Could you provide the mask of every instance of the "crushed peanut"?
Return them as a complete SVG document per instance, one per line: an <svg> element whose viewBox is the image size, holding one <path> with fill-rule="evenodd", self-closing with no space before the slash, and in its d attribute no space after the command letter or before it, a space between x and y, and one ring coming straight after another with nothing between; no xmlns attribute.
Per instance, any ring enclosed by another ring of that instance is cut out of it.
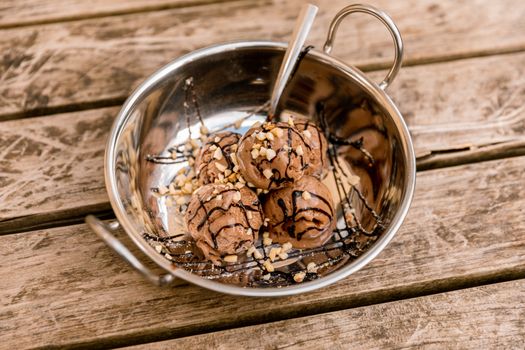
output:
<svg viewBox="0 0 525 350"><path fill-rule="evenodd" d="M214 153L213 157L217 160L221 160L223 157L223 156L222 152L220 148L217 148Z"/></svg>
<svg viewBox="0 0 525 350"><path fill-rule="evenodd" d="M311 263L308 263L307 267L307 271L311 273L313 273L317 272L317 268L318 269L315 263L313 262L309 262Z"/></svg>
<svg viewBox="0 0 525 350"><path fill-rule="evenodd" d="M234 202L239 202L241 199L241 193L238 191L236 191L233 196L232 198Z"/></svg>
<svg viewBox="0 0 525 350"><path fill-rule="evenodd" d="M267 149L266 153L266 157L268 161L271 161L274 157L275 159L276 153L273 149Z"/></svg>
<svg viewBox="0 0 525 350"><path fill-rule="evenodd" d="M305 154L304 153L302 146L299 145L296 150L297 155L301 156Z"/></svg>
<svg viewBox="0 0 525 350"><path fill-rule="evenodd" d="M221 172L225 172L227 170L227 166L224 165L218 162L215 162L215 165L218 171L219 170Z"/></svg>
<svg viewBox="0 0 525 350"><path fill-rule="evenodd" d="M263 171L263 175L268 179L270 179L273 175L273 173L271 169L268 168Z"/></svg>
<svg viewBox="0 0 525 350"><path fill-rule="evenodd" d="M253 257L256 259L262 259L263 257L262 253L258 250L256 249L253 253Z"/></svg>
<svg viewBox="0 0 525 350"><path fill-rule="evenodd" d="M312 198L311 194L307 191L303 191L302 195L301 195L304 200L310 200Z"/></svg>
<svg viewBox="0 0 525 350"><path fill-rule="evenodd" d="M294 277L293 277L295 282L299 283L303 281L306 275L306 273L302 271L303 272L299 272L294 275Z"/></svg>
<svg viewBox="0 0 525 350"><path fill-rule="evenodd" d="M275 269L272 263L268 260L266 260L263 264L264 268L269 272L274 272L275 270Z"/></svg>
<svg viewBox="0 0 525 350"><path fill-rule="evenodd" d="M228 255L223 258L224 261L229 263L233 263L237 262L238 258L237 255Z"/></svg>
<svg viewBox="0 0 525 350"><path fill-rule="evenodd" d="M305 137L307 138L311 138L311 136L312 136L310 131L308 130L303 130L303 132L302 132Z"/></svg>
<svg viewBox="0 0 525 350"><path fill-rule="evenodd" d="M253 149L251 152L252 159L256 159L259 155L259 150L257 149Z"/></svg>

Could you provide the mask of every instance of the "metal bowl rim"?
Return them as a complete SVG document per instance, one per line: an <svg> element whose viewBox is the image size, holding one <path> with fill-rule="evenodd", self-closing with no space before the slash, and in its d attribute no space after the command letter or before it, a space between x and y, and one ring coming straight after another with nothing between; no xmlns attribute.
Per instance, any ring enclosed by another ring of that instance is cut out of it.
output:
<svg viewBox="0 0 525 350"><path fill-rule="evenodd" d="M149 92L166 78L174 71L188 63L210 55L240 49L286 49L288 44L270 41L237 41L218 44L193 51L172 61L147 78L144 82L137 87L124 103L112 126L110 134L108 138L104 163L105 183L111 205L120 224L135 244L150 258L158 265L175 276L202 287L212 290L232 295L273 297L290 295L312 291L336 282L357 271L374 259L387 245L399 229L407 214L412 200L415 187L415 175L416 171L415 158L412 141L407 127L399 110L385 92L375 83L370 80L359 70L327 54L314 50L309 51L309 55L344 72L350 78L354 79L368 94L373 96L385 108L401 135L402 146L405 155L406 171L404 195L399 208L388 228L370 249L350 263L336 271L316 280L292 286L265 288L248 288L225 284L200 277L181 268L177 268L153 249L135 229L125 210L117 189L114 163L116 143L134 108Z"/></svg>

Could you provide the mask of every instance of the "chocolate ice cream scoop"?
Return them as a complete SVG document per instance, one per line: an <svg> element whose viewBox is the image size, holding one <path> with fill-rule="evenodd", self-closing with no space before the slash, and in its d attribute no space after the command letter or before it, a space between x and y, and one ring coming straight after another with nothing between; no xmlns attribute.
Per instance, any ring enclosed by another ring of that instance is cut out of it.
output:
<svg viewBox="0 0 525 350"><path fill-rule="evenodd" d="M316 178L307 174L290 186L272 191L266 195L263 205L263 209L265 216L269 221L270 239L281 244L290 242L294 248L303 249L318 247L324 244L331 236L336 223L334 204L332 197L328 188Z"/></svg>
<svg viewBox="0 0 525 350"><path fill-rule="evenodd" d="M226 174L232 173L235 165L231 160L230 153L237 151L237 144L241 136L240 134L228 131L224 131L210 135L207 141L203 146L195 161L195 168L197 172L197 176L199 185L214 183L216 179L219 179Z"/></svg>
<svg viewBox="0 0 525 350"><path fill-rule="evenodd" d="M323 173L327 170L328 162L327 149L328 143L322 131L312 122L305 120L296 120L295 123L296 128L301 132L304 137L304 140L308 147L309 151L309 160L308 167L304 170L305 175L311 175L322 179Z"/></svg>
<svg viewBox="0 0 525 350"><path fill-rule="evenodd" d="M185 215L185 221L190 234L194 239L206 258L210 260L217 265L221 265L221 260L227 256L241 254L254 244L258 237L258 232L263 222L261 206L258 198L254 192L245 187L238 189L228 185L218 184L208 184L203 186L193 194Z"/></svg>
<svg viewBox="0 0 525 350"><path fill-rule="evenodd" d="M287 123L281 122L277 123L267 122L261 125L254 126L244 135L239 144L237 155L240 171L246 181L261 189L274 189L283 187L294 182L302 177L309 161L310 146L305 143L304 136L291 122Z"/></svg>

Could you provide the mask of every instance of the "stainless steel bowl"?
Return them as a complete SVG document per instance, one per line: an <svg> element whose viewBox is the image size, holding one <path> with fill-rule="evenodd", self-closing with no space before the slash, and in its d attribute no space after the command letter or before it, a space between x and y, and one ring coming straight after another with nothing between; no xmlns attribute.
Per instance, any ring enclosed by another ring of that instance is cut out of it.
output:
<svg viewBox="0 0 525 350"><path fill-rule="evenodd" d="M415 185L415 159L410 135L399 111L384 91L401 65L402 45L399 33L393 22L384 12L365 5L351 5L343 10L333 19L323 53L312 49L303 57L281 100L279 108L282 112L318 119L322 113L322 123L332 137L341 166L338 170L351 172L361 177L351 201L363 232L373 232L373 238L360 243L359 253L343 261L330 272L314 280L293 285L258 287L245 287L212 280L190 272L167 259L148 242L147 235L166 237L181 226L164 201L153 193L151 189L170 182L181 164L164 165L146 161L146 155L165 154L170 146L184 141L190 133L194 136L199 136L199 120L196 113L188 113L186 80L192 77L198 111L209 129L221 128L259 108L252 118L264 118L264 112L259 110L269 99L286 46L282 42L250 41L222 44L195 51L170 63L155 73L136 89L124 104L111 130L105 155L105 179L110 201L118 221L107 224L89 215L86 220L93 230L144 276L157 285L164 285L179 277L200 286L230 294L256 296L280 296L310 291L338 281L363 267L382 251L398 230L408 211ZM371 81L360 71L329 55L338 25L345 16L353 12L363 12L374 15L388 27L394 40L396 52L394 65L383 82L377 84ZM119 223L141 250L168 273L160 276L151 272L111 234ZM340 209L344 204L341 198L337 204Z"/></svg>

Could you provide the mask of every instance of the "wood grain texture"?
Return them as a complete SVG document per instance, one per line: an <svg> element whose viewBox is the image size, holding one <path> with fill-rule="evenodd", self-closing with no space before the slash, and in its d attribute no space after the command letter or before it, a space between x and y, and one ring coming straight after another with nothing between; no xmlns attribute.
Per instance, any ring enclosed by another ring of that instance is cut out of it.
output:
<svg viewBox="0 0 525 350"><path fill-rule="evenodd" d="M224 41L244 39L265 39L286 41L291 33L294 20L303 0L246 0L226 3L59 23L42 26L15 28L2 31L0 38L0 118L13 118L54 112L77 106L105 106L122 101L137 84L154 71L171 60L197 48ZM415 0L395 2L384 0L375 0L371 3L389 12L401 30L406 44L406 63L411 64L503 52L512 52L525 49L525 7L519 0L504 0L490 3L480 0L459 3L455 1ZM355 15L341 26L334 54L347 61L368 69L389 66L393 52L391 38L379 22L365 16ZM308 41L320 48L324 41L329 22L338 10L349 4L347 0L319 1L321 9Z"/></svg>
<svg viewBox="0 0 525 350"><path fill-rule="evenodd" d="M104 210L110 208L104 185L103 168L103 160L107 135L118 109L110 108L77 113L73 116L69 115L57 115L44 118L36 118L0 123L0 233L29 227L37 223L43 223L81 215L87 212Z"/></svg>
<svg viewBox="0 0 525 350"><path fill-rule="evenodd" d="M116 115L118 108L103 109L10 121L0 123L0 184L0 233L24 230L51 222L78 219L86 213L109 209L105 192L103 173L103 153L112 118ZM398 105L411 130L417 154L421 156L452 149L463 149L467 146L482 152L484 145L525 139L525 54L520 53L403 68L398 78L388 91ZM453 165L473 159L468 152L466 160L456 152L446 154L446 163L442 158L426 158L432 166ZM379 81L384 72L374 72L371 77ZM492 158L511 155L498 150Z"/></svg>
<svg viewBox="0 0 525 350"><path fill-rule="evenodd" d="M210 348L219 350L240 349L378 349L487 349L491 348L520 349L525 342L525 279L423 297L335 312L319 315L236 329L173 340L130 347L125 349L149 349L156 350L165 349Z"/></svg>
<svg viewBox="0 0 525 350"><path fill-rule="evenodd" d="M6 28L66 21L105 16L157 10L216 2L217 0L116 0L109 1L101 0L84 1L80 0L3 0L0 6L0 28Z"/></svg>
<svg viewBox="0 0 525 350"><path fill-rule="evenodd" d="M115 346L165 339L316 314L498 281L525 277L525 223L522 219L525 213L525 184L522 180L525 157L508 159L424 172L419 177L414 201L408 216L400 231L386 249L371 263L359 272L327 288L299 296L273 299L230 297L189 285L182 285L172 288L158 288L148 284L115 255L84 225L0 236L0 280L3 284L0 290L0 348L11 348L15 338L18 347L90 345Z"/></svg>

